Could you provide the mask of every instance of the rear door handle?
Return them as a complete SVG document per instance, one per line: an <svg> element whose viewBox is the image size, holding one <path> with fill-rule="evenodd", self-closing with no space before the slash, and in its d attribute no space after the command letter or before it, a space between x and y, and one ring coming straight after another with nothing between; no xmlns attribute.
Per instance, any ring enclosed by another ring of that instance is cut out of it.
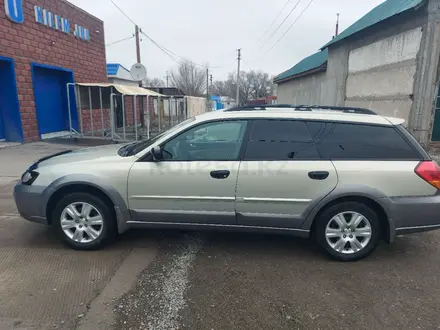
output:
<svg viewBox="0 0 440 330"><path fill-rule="evenodd" d="M313 171L308 173L309 178L315 180L324 180L328 178L329 174L329 172L325 171Z"/></svg>
<svg viewBox="0 0 440 330"><path fill-rule="evenodd" d="M228 170L221 170L217 171L214 171L210 172L211 177L215 179L225 179L229 177L230 173L230 171Z"/></svg>

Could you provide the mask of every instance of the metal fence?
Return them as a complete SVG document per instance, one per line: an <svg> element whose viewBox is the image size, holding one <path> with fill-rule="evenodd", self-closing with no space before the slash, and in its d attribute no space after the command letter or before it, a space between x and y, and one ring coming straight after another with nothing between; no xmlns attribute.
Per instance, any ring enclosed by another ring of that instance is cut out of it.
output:
<svg viewBox="0 0 440 330"><path fill-rule="evenodd" d="M70 101L71 93L75 93L77 113L73 109L69 101L68 108L69 116L70 136L78 138L91 138L110 139L116 141L134 141L148 139L165 131L188 118L187 98L183 96L130 95L120 93L113 87L89 86L82 86L74 84L67 84L67 96Z"/></svg>

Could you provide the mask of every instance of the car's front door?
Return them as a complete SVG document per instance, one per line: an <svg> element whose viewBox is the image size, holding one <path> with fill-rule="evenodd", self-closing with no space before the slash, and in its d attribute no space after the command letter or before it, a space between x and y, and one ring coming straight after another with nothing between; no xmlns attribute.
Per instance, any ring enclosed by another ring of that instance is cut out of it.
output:
<svg viewBox="0 0 440 330"><path fill-rule="evenodd" d="M154 161L150 158L136 162L130 172L128 182L128 192L129 204L133 221L147 222L220 224L227 225L236 224L235 203L236 184L240 163L239 159L248 122L240 120L232 121L216 121L198 125L174 137L161 145L163 158L159 161Z"/></svg>
<svg viewBox="0 0 440 330"><path fill-rule="evenodd" d="M331 161L321 159L310 133L305 123L301 121L289 120L254 120L251 124L249 139L244 157L240 167L236 198L236 211L239 225L282 228L300 228L311 205L331 192L337 186L337 173Z"/></svg>

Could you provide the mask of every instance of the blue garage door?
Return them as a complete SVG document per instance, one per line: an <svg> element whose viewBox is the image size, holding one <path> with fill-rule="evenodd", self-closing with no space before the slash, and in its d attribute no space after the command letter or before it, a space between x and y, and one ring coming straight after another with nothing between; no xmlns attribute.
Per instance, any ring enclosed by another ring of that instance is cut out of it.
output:
<svg viewBox="0 0 440 330"><path fill-rule="evenodd" d="M0 141L5 139L8 141L23 142L23 135L19 105L16 84L14 64L13 60L8 58L0 57Z"/></svg>
<svg viewBox="0 0 440 330"><path fill-rule="evenodd" d="M69 130L68 103L67 97L66 84L73 81L71 72L37 66L33 66L33 75L34 91L39 131L40 134L44 134Z"/></svg>

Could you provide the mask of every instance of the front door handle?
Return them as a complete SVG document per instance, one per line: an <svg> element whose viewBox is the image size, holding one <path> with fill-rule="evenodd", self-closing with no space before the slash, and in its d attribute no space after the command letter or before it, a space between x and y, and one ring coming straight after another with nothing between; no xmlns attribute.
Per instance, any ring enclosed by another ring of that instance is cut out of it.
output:
<svg viewBox="0 0 440 330"><path fill-rule="evenodd" d="M210 174L212 178L217 179L225 179L229 177L230 173L230 171L228 170L221 170L217 171L212 171Z"/></svg>
<svg viewBox="0 0 440 330"><path fill-rule="evenodd" d="M324 180L328 178L329 174L329 172L325 171L313 171L308 173L309 178L315 180Z"/></svg>

